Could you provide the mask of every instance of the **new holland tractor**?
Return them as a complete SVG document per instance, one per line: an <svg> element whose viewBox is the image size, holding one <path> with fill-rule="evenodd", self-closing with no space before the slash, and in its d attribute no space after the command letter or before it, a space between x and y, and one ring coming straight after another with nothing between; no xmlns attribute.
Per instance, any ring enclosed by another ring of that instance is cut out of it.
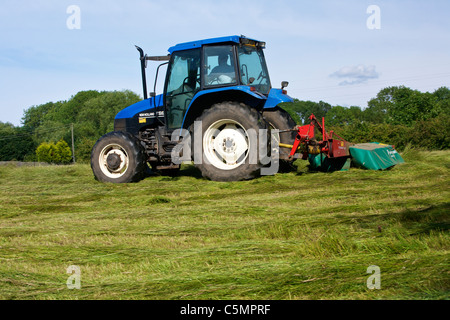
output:
<svg viewBox="0 0 450 320"><path fill-rule="evenodd" d="M217 181L233 181L250 179L258 175L267 162L261 161L261 157L251 155L262 141L267 141L267 148L270 154L270 143L275 138L283 147L277 149L280 167L288 166L293 160L289 155L296 136L295 123L286 111L279 107L280 103L294 101L284 90L288 83L283 81L279 89L272 88L263 51L266 43L243 36L230 36L178 44L168 49L169 54L162 56L148 56L138 47L140 58L144 99L120 111L114 119L114 131L104 135L96 142L91 155L91 166L96 179L103 182L127 183L139 181L148 174L149 166L155 171L174 175L180 168L180 162L174 160L174 148L189 136L190 155L182 154L187 151L183 149L180 155L194 158L194 163L205 178ZM156 71L156 79L160 67L167 64L163 94L152 92L147 97L146 71L147 61L161 62ZM261 132L268 135L262 137Z"/></svg>

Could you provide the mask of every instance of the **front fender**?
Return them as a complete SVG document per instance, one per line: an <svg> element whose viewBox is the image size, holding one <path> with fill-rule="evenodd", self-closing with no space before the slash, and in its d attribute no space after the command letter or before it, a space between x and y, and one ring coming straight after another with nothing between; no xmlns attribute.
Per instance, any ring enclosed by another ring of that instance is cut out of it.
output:
<svg viewBox="0 0 450 320"><path fill-rule="evenodd" d="M269 92L269 94L263 108L266 109L273 108L277 106L279 104L285 102L292 102L295 100L286 94L284 94L282 89L276 89L272 88Z"/></svg>

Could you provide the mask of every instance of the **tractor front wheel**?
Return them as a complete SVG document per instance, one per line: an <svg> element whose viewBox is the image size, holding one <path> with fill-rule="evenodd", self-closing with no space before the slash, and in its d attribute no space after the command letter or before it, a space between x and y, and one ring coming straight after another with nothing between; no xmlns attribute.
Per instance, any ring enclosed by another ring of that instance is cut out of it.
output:
<svg viewBox="0 0 450 320"><path fill-rule="evenodd" d="M110 132L99 139L94 146L91 153L91 167L96 179L102 182L124 183L137 182L145 177L147 165L144 154L143 148L138 139L129 133L119 132Z"/></svg>

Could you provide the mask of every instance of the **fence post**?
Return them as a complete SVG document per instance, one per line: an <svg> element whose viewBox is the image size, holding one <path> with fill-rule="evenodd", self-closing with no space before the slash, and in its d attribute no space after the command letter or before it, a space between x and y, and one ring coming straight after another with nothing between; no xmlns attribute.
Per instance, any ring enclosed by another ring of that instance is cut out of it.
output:
<svg viewBox="0 0 450 320"><path fill-rule="evenodd" d="M75 165L75 154L74 150L75 152L74 147L74 136L73 123L71 123L71 131L72 147L72 152L73 162Z"/></svg>

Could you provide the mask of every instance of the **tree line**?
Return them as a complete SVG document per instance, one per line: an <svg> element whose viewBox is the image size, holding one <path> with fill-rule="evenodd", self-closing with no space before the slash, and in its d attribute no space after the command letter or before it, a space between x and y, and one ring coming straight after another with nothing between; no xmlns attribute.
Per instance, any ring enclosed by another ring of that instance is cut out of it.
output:
<svg viewBox="0 0 450 320"><path fill-rule="evenodd" d="M64 141L71 150L71 123L74 128L74 136L75 158L80 161L89 161L91 149L99 137L108 132L113 130L115 116L119 111L141 99L138 95L128 90L120 91L102 91L90 90L79 92L66 101L50 102L44 104L32 106L24 111L22 119L22 126L16 127L9 123L0 123L0 160L7 161L13 160L22 161L39 161L38 156L43 157L45 153L55 155L56 159L67 159L67 153L55 153L59 141ZM36 153L37 148L42 145L40 152ZM44 161L50 160L47 156Z"/></svg>
<svg viewBox="0 0 450 320"><path fill-rule="evenodd" d="M369 142L378 142L395 145L398 150L403 150L406 146L431 150L441 150L450 148L450 90L447 86L439 88L433 92L422 92L403 86L392 86L380 90L376 97L368 101L368 108L362 109L357 106L346 107L340 106L333 106L325 102L302 101L295 99L294 103L286 103L282 105L291 115L298 124L308 123L308 117L313 114L319 119L325 116L326 126L348 141L356 143Z"/></svg>
<svg viewBox="0 0 450 320"><path fill-rule="evenodd" d="M287 103L280 105L288 111L298 124L308 123L308 117L313 113L317 118L326 117L326 126L350 142L377 142L394 144L400 151L408 145L433 150L448 149L450 145L449 131L450 115L450 88L442 87L431 93L418 91L404 86L396 86L382 89L377 96L369 101L367 108L334 106L322 101L316 102L295 99L293 103ZM89 162L91 149L99 137L113 129L115 115L124 108L142 99L139 95L128 90L120 91L100 91L91 90L79 92L66 101L50 102L44 104L32 106L24 111L21 127L0 122L0 160L35 161L42 160L52 162L52 155L63 162L69 162L71 158L68 154L71 148L71 134L70 125L74 125L75 158L79 161Z"/></svg>

